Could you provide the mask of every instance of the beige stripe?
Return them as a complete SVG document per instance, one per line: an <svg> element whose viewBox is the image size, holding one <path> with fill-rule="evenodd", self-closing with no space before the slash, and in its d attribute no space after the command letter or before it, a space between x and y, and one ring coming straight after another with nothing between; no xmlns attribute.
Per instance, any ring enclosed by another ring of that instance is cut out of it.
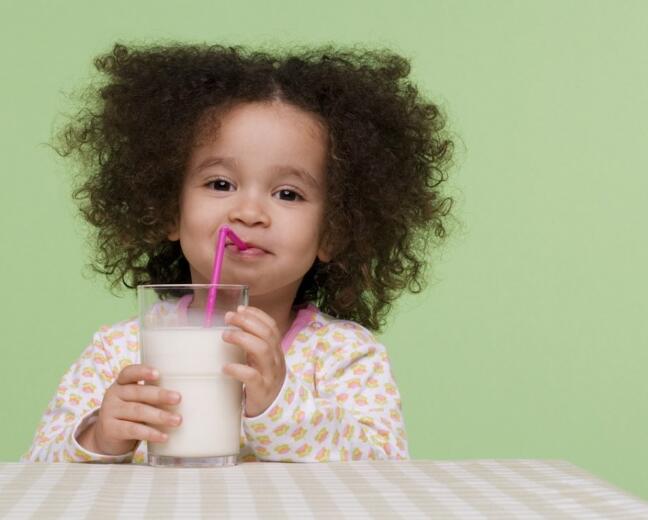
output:
<svg viewBox="0 0 648 520"><path fill-rule="evenodd" d="M203 518L200 477L200 468L185 468L178 470L177 477L177 485L174 491L176 495L175 508L175 517L180 518Z"/></svg>
<svg viewBox="0 0 648 520"><path fill-rule="evenodd" d="M272 479L264 469L266 465L271 463L249 463L241 466L242 472L241 472L250 488L250 492L260 517L279 518L285 518L287 514L284 509L282 501L279 496L280 492L274 485Z"/></svg>
<svg viewBox="0 0 648 520"><path fill-rule="evenodd" d="M113 514L118 511L122 503L123 497L127 491L134 483L131 482L133 473L130 464L121 465L111 464L101 465L90 465L91 471L89 478L93 478L95 472L106 471L107 473L104 483L87 513L87 518L105 518L109 512Z"/></svg>
<svg viewBox="0 0 648 520"><path fill-rule="evenodd" d="M443 480L442 475L438 472L435 464L428 462L411 461L403 463L400 467L400 471L405 475L410 478L410 482L418 482L421 487L427 488L428 494L433 495L435 500L449 511L454 517L462 519L486 518L486 516L480 512L479 505L475 506L466 501L465 494L459 494Z"/></svg>
<svg viewBox="0 0 648 520"><path fill-rule="evenodd" d="M383 492L374 488L365 477L360 469L362 463L347 462L345 463L329 463L328 466L355 496L361 501L363 506L373 518L383 517L392 518L400 517L398 511L394 510L390 503L383 496Z"/></svg>
<svg viewBox="0 0 648 520"><path fill-rule="evenodd" d="M43 473L48 466L41 464L18 464L4 465L2 466L3 480L3 484L0 495L0 518L5 518L8 512L13 510L17 510L22 499L26 499L24 504L27 504L30 497L28 493L32 486L36 482L41 478Z"/></svg>
<svg viewBox="0 0 648 520"><path fill-rule="evenodd" d="M264 512L257 507L256 498L248 482L245 472L245 468L259 464L252 462L233 467L223 468L217 468L225 473L223 482L224 484L224 492L230 501L230 509L234 511L234 518L264 518Z"/></svg>
<svg viewBox="0 0 648 520"><path fill-rule="evenodd" d="M228 518L234 516L236 509L236 504L230 504L230 499L227 495L226 490L225 477L226 479L230 468L200 468L200 486L202 498L202 509L204 518Z"/></svg>
<svg viewBox="0 0 648 520"><path fill-rule="evenodd" d="M120 470L128 471L131 477L124 477L130 479L130 485L124 490L119 502L119 508L114 510L117 516L122 517L141 518L146 514L147 502L152 489L154 474L154 468L137 464L129 464L128 466L120 467Z"/></svg>
<svg viewBox="0 0 648 520"><path fill-rule="evenodd" d="M369 514L360 498L350 492L345 482L340 479L336 471L330 467L334 464L348 464L350 463L312 463L301 465L300 466L308 469L312 475L313 481L318 483L314 489L309 490L309 500L312 495L317 496L318 489L327 489L334 503L338 509L344 512L345 517L360 518L368 518ZM296 478L300 478L298 473L293 475Z"/></svg>
<svg viewBox="0 0 648 520"><path fill-rule="evenodd" d="M85 481L84 477L88 472L86 467L73 468L71 463L58 463L52 467L56 470L56 474L51 474L48 479L53 482L53 486L49 487L48 493L40 504L33 512L34 518L51 518L57 516L61 516L67 508L70 498L78 487L83 486Z"/></svg>
<svg viewBox="0 0 648 520"><path fill-rule="evenodd" d="M443 519L465 518L465 516L454 515L451 505L447 505L448 501L443 499L448 490L445 486L441 486L437 483L426 478L421 479L420 476L425 474L419 473L419 478L413 478L406 468L412 467L407 461L396 463L389 462L383 463L377 463L376 468L383 478L381 484L384 489L398 489L403 495L407 496L414 506L425 515L438 515Z"/></svg>
<svg viewBox="0 0 648 520"><path fill-rule="evenodd" d="M174 510L177 495L176 488L178 477L178 472L183 470L170 467L150 467L149 469L153 475L150 492L147 497L142 496L142 500L146 502L146 518L169 518Z"/></svg>
<svg viewBox="0 0 648 520"><path fill-rule="evenodd" d="M568 498L585 512L589 511L596 512L606 519L620 518L627 519L630 512L639 512L648 517L648 508L636 507L642 505L630 496L617 490L610 485L568 463L561 461L519 461L520 465L528 471L532 471L537 475L544 476L553 474L554 481L558 476L564 489L563 493L568 495Z"/></svg>
<svg viewBox="0 0 648 520"><path fill-rule="evenodd" d="M461 472L461 465L454 462L440 462L430 466L423 463L419 468L430 477L438 480L444 483L462 500L465 505L477 511L488 518L506 518L513 509L509 501L500 497L499 501L493 500L493 498L480 487L479 482L471 481L463 476L458 476L458 472Z"/></svg>
<svg viewBox="0 0 648 520"><path fill-rule="evenodd" d="M75 489L65 497L68 501L66 509L61 515L62 518L79 518L85 516L103 487L106 480L109 474L109 468L103 465L91 464L75 464L70 466L70 471L74 472L74 477L70 480Z"/></svg>
<svg viewBox="0 0 648 520"><path fill-rule="evenodd" d="M508 461L492 461L475 461L475 472L480 472L484 479L496 486L504 492L514 496L532 510L543 518L558 518L564 516L565 511L555 506L554 502L559 497L560 491L546 488L542 483L528 477L519 471Z"/></svg>
<svg viewBox="0 0 648 520"><path fill-rule="evenodd" d="M318 464L273 464L267 471L274 479L275 484L286 499L294 501L294 510L307 511L310 517L326 519L342 516L342 512L337 506L333 497L326 486L321 485L312 474L311 468L317 468ZM292 513L293 509L287 508Z"/></svg>

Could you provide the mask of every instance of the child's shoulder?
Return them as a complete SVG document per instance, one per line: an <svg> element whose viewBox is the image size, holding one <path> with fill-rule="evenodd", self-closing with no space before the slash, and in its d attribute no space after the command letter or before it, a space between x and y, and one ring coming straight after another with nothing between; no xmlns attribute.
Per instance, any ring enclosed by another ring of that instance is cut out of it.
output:
<svg viewBox="0 0 648 520"><path fill-rule="evenodd" d="M325 341L339 343L348 343L377 345L379 342L371 331L360 324L350 320L339 319L328 314L311 304L305 310L306 317L307 321L301 331L297 336L297 341Z"/></svg>
<svg viewBox="0 0 648 520"><path fill-rule="evenodd" d="M136 317L131 317L110 325L102 325L96 333L96 336L100 337L104 342L111 343L116 340L137 337L139 330L139 319Z"/></svg>

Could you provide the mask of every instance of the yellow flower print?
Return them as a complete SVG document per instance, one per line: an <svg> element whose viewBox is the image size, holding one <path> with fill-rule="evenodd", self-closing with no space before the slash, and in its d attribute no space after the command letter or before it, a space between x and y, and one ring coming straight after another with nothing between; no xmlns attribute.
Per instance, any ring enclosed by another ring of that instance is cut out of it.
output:
<svg viewBox="0 0 648 520"><path fill-rule="evenodd" d="M372 377L367 380L366 385L369 388L374 389L378 387L379 385L379 381Z"/></svg>
<svg viewBox="0 0 648 520"><path fill-rule="evenodd" d="M79 449L76 449L74 453L76 457L83 460L84 461L89 461L91 460L91 456L88 454Z"/></svg>
<svg viewBox="0 0 648 520"><path fill-rule="evenodd" d="M335 432L332 438L333 445L337 446L339 442L340 435L339 431L335 431Z"/></svg>
<svg viewBox="0 0 648 520"><path fill-rule="evenodd" d="M107 361L106 357L103 354L99 353L95 353L93 360L97 365L101 364L105 364Z"/></svg>
<svg viewBox="0 0 648 520"><path fill-rule="evenodd" d="M263 423L255 423L250 427L257 433L258 433L262 432L266 430L266 425Z"/></svg>
<svg viewBox="0 0 648 520"><path fill-rule="evenodd" d="M59 385L57 389L57 394L62 395L66 394L68 390L68 388L67 387L63 385Z"/></svg>
<svg viewBox="0 0 648 520"><path fill-rule="evenodd" d="M92 383L88 382L83 384L81 388L82 392L87 393L94 393L96 389L96 385Z"/></svg>
<svg viewBox="0 0 648 520"><path fill-rule="evenodd" d="M323 414L322 412L318 410L313 415L310 422L313 426L318 426L321 421L323 418Z"/></svg>
<svg viewBox="0 0 648 520"><path fill-rule="evenodd" d="M349 394L343 393L336 395L336 400L340 403L344 403L348 398L349 396L347 395Z"/></svg>
<svg viewBox="0 0 648 520"><path fill-rule="evenodd" d="M380 362L375 362L373 365L373 372L376 374L383 374L384 372L384 364Z"/></svg>
<svg viewBox="0 0 648 520"><path fill-rule="evenodd" d="M396 410L391 410L390 412L390 416L392 420L397 421L401 421L401 417L400 413Z"/></svg>
<svg viewBox="0 0 648 520"><path fill-rule="evenodd" d="M260 435L262 436L257 436L256 438L259 443L263 445L268 445L272 442L269 436L267 435Z"/></svg>
<svg viewBox="0 0 648 520"><path fill-rule="evenodd" d="M269 455L269 452L267 448L263 446L260 446L256 448L256 452L260 455L262 456L266 456Z"/></svg>
<svg viewBox="0 0 648 520"><path fill-rule="evenodd" d="M377 394L374 398L375 403L381 406L383 406L385 405L387 401L386 396L385 396L381 394Z"/></svg>
<svg viewBox="0 0 648 520"><path fill-rule="evenodd" d="M330 453L329 449L323 447L316 455L315 458L318 462L324 462L329 460Z"/></svg>
<svg viewBox="0 0 648 520"><path fill-rule="evenodd" d="M323 443L327 437L328 436L328 432L327 428L323 428L315 435L315 440L320 443Z"/></svg>
<svg viewBox="0 0 648 520"><path fill-rule="evenodd" d="M343 437L348 440L351 440L352 438L355 427L353 425L347 424L343 432Z"/></svg>
<svg viewBox="0 0 648 520"><path fill-rule="evenodd" d="M283 413L283 408L278 405L277 405L270 411L269 416L269 418L274 422L278 420L282 417Z"/></svg>
<svg viewBox="0 0 648 520"><path fill-rule="evenodd" d="M317 350L318 350L325 353L330 349L330 343L325 340L321 340L317 342L316 346Z"/></svg>
<svg viewBox="0 0 648 520"><path fill-rule="evenodd" d="M363 395L359 394L354 397L354 399L355 403L359 406L366 406L368 403L367 399Z"/></svg>
<svg viewBox="0 0 648 520"><path fill-rule="evenodd" d="M74 405L79 405L79 404L81 401L81 396L77 394L70 394L69 398L69 402Z"/></svg>
<svg viewBox="0 0 648 520"><path fill-rule="evenodd" d="M349 455L349 453L347 449L343 447L340 450L340 455L341 461L348 461Z"/></svg>
<svg viewBox="0 0 648 520"><path fill-rule="evenodd" d="M68 423L73 421L75 420L75 416L72 412L68 412L65 414L64 421Z"/></svg>
<svg viewBox="0 0 648 520"><path fill-rule="evenodd" d="M145 457L143 452L139 452L139 451L135 453L133 458L133 462L137 464L144 464L145 462Z"/></svg>
<svg viewBox="0 0 648 520"><path fill-rule="evenodd" d="M300 440L305 436L307 432L306 429L301 426L297 428L292 432L291 436L295 442L299 441Z"/></svg>
<svg viewBox="0 0 648 520"><path fill-rule="evenodd" d="M294 399L295 395L294 391L292 389L288 388L285 393L285 401L289 404L291 404Z"/></svg>
<svg viewBox="0 0 648 520"><path fill-rule="evenodd" d="M82 371L82 375L85 377L92 377L94 376L96 372L95 372L94 368L90 367L85 367Z"/></svg>
<svg viewBox="0 0 648 520"><path fill-rule="evenodd" d="M288 424L284 424L274 429L273 432L277 437L280 437L287 433L289 426Z"/></svg>
<svg viewBox="0 0 648 520"><path fill-rule="evenodd" d="M368 371L367 370L366 366L362 364L357 364L353 369L353 374L356 375L361 375L366 373Z"/></svg>
<svg viewBox="0 0 648 520"><path fill-rule="evenodd" d="M296 450L297 455L301 457L305 457L309 455L312 451L312 447L308 444L306 443Z"/></svg>
<svg viewBox="0 0 648 520"><path fill-rule="evenodd" d="M304 420L305 416L305 412L299 408L293 413L293 418L294 422L298 424L302 422Z"/></svg>
<svg viewBox="0 0 648 520"><path fill-rule="evenodd" d="M361 385L361 383L360 378L353 378L347 382L347 388L351 389L355 388L359 388Z"/></svg>
<svg viewBox="0 0 648 520"><path fill-rule="evenodd" d="M124 369L125 367L130 365L131 363L131 361L127 359L121 359L119 363L120 370Z"/></svg>
<svg viewBox="0 0 648 520"><path fill-rule="evenodd" d="M392 396L396 394L396 388L393 384L389 383L388 382L385 386L385 390L387 394L392 395Z"/></svg>
<svg viewBox="0 0 648 520"><path fill-rule="evenodd" d="M346 336L342 333L339 331L335 331L332 336L335 341L338 342L344 342L346 338Z"/></svg>
<svg viewBox="0 0 648 520"><path fill-rule="evenodd" d="M352 453L352 460L360 460L362 457L362 453L360 449L361 448L355 448Z"/></svg>
<svg viewBox="0 0 648 520"><path fill-rule="evenodd" d="M129 341L126 346L127 346L127 349L132 352L136 352L139 348L139 346L137 342Z"/></svg>
<svg viewBox="0 0 648 520"><path fill-rule="evenodd" d="M91 409L98 408L99 407L101 403L98 399L94 398L90 398L87 403L90 410Z"/></svg>
<svg viewBox="0 0 648 520"><path fill-rule="evenodd" d="M99 374L100 379L104 382L108 382L112 383L113 378L111 373L106 370L102 370Z"/></svg>
<svg viewBox="0 0 648 520"><path fill-rule="evenodd" d="M275 447L274 451L280 455L288 453L290 450L290 448L288 444L282 444L276 447Z"/></svg>
<svg viewBox="0 0 648 520"><path fill-rule="evenodd" d="M298 362L300 363L296 363L291 366L291 370L295 373L300 373L303 369L304 367L304 363L302 362Z"/></svg>

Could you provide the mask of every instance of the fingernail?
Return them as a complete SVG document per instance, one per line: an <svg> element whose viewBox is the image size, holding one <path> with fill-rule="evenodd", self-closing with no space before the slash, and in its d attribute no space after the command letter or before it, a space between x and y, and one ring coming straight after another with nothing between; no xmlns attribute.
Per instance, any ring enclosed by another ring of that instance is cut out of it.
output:
<svg viewBox="0 0 648 520"><path fill-rule="evenodd" d="M168 438L168 435L164 433L161 433L161 440L162 442L166 442Z"/></svg>
<svg viewBox="0 0 648 520"><path fill-rule="evenodd" d="M169 395L169 399L174 402L177 402L180 398L180 394L176 392L170 392Z"/></svg>
<svg viewBox="0 0 648 520"><path fill-rule="evenodd" d="M173 415L171 418L171 423L175 425L177 425L180 423L181 419L181 417L177 415Z"/></svg>
<svg viewBox="0 0 648 520"><path fill-rule="evenodd" d="M240 312L244 311L246 307L244 305L240 305L237 307L237 311Z"/></svg>
<svg viewBox="0 0 648 520"><path fill-rule="evenodd" d="M155 379L157 379L159 376L159 371L157 369L153 369L151 372L151 377Z"/></svg>
<svg viewBox="0 0 648 520"><path fill-rule="evenodd" d="M234 315L234 313L230 311L228 311L225 315L225 321L229 321Z"/></svg>

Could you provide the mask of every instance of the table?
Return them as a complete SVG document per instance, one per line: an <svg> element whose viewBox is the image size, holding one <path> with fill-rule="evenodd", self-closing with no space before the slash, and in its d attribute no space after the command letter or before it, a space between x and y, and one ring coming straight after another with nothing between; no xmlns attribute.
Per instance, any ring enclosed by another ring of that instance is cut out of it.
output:
<svg viewBox="0 0 648 520"><path fill-rule="evenodd" d="M648 519L648 503L622 491L565 461L508 460L428 461L365 461L342 463L289 464L285 463L246 463L235 467L199 469L155 468L130 464L120 465L83 464L0 464L0 518L103 518L112 517L189 518L234 516L238 518L345 518L352 517L399 518L492 518L496 519L527 518Z"/></svg>

